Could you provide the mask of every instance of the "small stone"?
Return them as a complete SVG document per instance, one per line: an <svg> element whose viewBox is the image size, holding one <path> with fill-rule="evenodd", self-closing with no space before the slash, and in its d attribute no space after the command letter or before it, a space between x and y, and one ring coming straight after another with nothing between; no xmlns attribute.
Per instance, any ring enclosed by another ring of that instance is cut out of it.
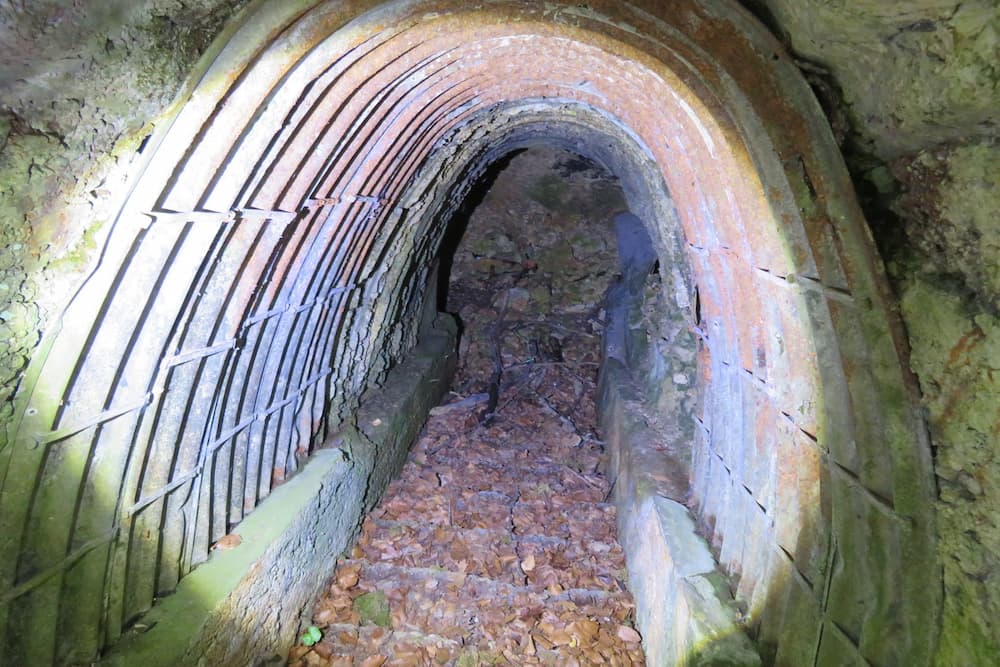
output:
<svg viewBox="0 0 1000 667"><path fill-rule="evenodd" d="M522 311L526 310L531 300L530 292L523 288L514 287L503 291L498 295L494 302L494 307L499 309L504 308L516 311Z"/></svg>
<svg viewBox="0 0 1000 667"><path fill-rule="evenodd" d="M687 385L689 381L687 375L683 373L675 373L673 376L673 380L674 384L683 386Z"/></svg>
<svg viewBox="0 0 1000 667"><path fill-rule="evenodd" d="M958 480L969 493L974 496L979 496L983 494L983 487L974 476L964 471L963 471L958 474Z"/></svg>

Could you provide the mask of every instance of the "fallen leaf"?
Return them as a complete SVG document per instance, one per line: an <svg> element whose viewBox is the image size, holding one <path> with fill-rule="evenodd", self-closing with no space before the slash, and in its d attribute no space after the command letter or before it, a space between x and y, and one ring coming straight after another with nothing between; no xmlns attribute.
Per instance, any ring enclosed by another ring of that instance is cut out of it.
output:
<svg viewBox="0 0 1000 667"><path fill-rule="evenodd" d="M641 641L641 635L634 629L625 625L618 625L616 633L618 638L627 643L637 643Z"/></svg>
<svg viewBox="0 0 1000 667"><path fill-rule="evenodd" d="M242 539L240 535L234 533L230 533L219 539L212 547L213 550L229 550L238 546L242 543Z"/></svg>
<svg viewBox="0 0 1000 667"><path fill-rule="evenodd" d="M337 583L341 588L346 589L352 588L358 584L360 578L359 569L360 571L360 566L356 568L345 568L338 573L336 579Z"/></svg>
<svg viewBox="0 0 1000 667"><path fill-rule="evenodd" d="M337 614L335 610L328 608L324 608L315 613L313 619L317 625L328 625L336 621Z"/></svg>
<svg viewBox="0 0 1000 667"><path fill-rule="evenodd" d="M598 623L590 619L581 619L573 622L571 626L580 637L588 641L592 641L596 638L600 628Z"/></svg>
<svg viewBox="0 0 1000 667"><path fill-rule="evenodd" d="M533 571L536 565L534 555L533 553L529 553L525 558L521 560L520 566L523 572L527 573Z"/></svg>

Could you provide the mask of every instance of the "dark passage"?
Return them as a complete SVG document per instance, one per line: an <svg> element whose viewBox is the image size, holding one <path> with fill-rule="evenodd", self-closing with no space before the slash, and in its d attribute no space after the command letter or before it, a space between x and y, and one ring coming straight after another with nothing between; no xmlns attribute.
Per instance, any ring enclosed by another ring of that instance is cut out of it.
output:
<svg viewBox="0 0 1000 667"><path fill-rule="evenodd" d="M459 317L462 329L459 368L446 404L435 408L401 476L365 523L360 540L348 559L339 562L330 589L316 606L313 623L323 634L322 642L293 650L292 663L298 665L625 665L643 664L622 551L615 538L615 513L603 467L604 447L597 428L595 390L606 318L606 292L620 270L612 218L625 204L616 180L593 164L552 149L530 149L502 163L471 198L445 249L443 308Z"/></svg>

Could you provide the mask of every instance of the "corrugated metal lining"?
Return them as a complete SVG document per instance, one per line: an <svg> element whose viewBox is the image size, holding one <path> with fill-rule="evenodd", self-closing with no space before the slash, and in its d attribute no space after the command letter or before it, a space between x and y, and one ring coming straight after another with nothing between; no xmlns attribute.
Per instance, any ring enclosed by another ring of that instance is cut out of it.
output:
<svg viewBox="0 0 1000 667"><path fill-rule="evenodd" d="M611 163L631 188L630 203L655 225L661 255L688 264L698 285L706 359L702 381L706 404L719 412L703 416L704 455L727 470L727 488L740 488L742 453L779 445L743 425L763 403L819 445L819 457L801 455L801 473L817 481L836 450L825 422L850 418L848 387L873 385L873 378L855 366L848 377L838 355L838 323L852 318L861 294L877 336L893 336L868 241L841 166L806 87L772 41L729 3L590 2L380 3L324 2L279 27L280 3L263 3L237 30L175 117L160 122L96 266L33 358L19 401L23 416L14 444L0 455L5 474L0 505L0 626L9 660L25 665L87 661L208 555L210 546L297 469L303 459L351 414L357 400L413 343L426 280L446 216L487 162L520 143L560 141ZM775 557L793 568L795 555L774 550L742 570L744 587L758 581L763 597ZM927 557L927 521L917 500L888 507L919 526L910 551ZM827 208L802 216L792 174L804 170ZM890 426L920 442L919 426L893 412ZM898 447L891 453L900 467L922 466L921 454ZM717 535L743 545L749 530L720 522ZM879 370L883 386L904 386L898 367ZM728 489L701 498L706 511L716 512ZM807 582L822 608L830 594L823 582ZM857 460L836 462L864 487ZM830 297L848 305L847 314L831 321ZM682 260L669 238L681 235L689 260ZM869 354L856 336L844 356Z"/></svg>

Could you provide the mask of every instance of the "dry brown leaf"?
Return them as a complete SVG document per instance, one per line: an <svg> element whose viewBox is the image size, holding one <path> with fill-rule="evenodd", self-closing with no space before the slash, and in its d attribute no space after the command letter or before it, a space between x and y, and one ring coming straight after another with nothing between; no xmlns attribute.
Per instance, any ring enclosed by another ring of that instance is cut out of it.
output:
<svg viewBox="0 0 1000 667"><path fill-rule="evenodd" d="M523 572L527 573L533 571L536 565L535 558L533 553L529 553L526 557L521 560L520 566Z"/></svg>
<svg viewBox="0 0 1000 667"><path fill-rule="evenodd" d="M213 550L229 550L237 547L242 543L242 539L240 535L234 533L230 533L219 539L212 547Z"/></svg>
<svg viewBox="0 0 1000 667"><path fill-rule="evenodd" d="M532 636L530 633L526 633L520 647L523 654L530 656L536 655L536 649L534 641Z"/></svg>
<svg viewBox="0 0 1000 667"><path fill-rule="evenodd" d="M627 643L637 643L641 641L641 635L634 629L625 625L618 625L616 633L618 638Z"/></svg>
<svg viewBox="0 0 1000 667"><path fill-rule="evenodd" d="M327 661L316 653L311 651L304 656L303 661L307 667L326 667Z"/></svg>
<svg viewBox="0 0 1000 667"><path fill-rule="evenodd" d="M328 625L336 620L337 614L335 610L330 608L323 608L316 613L313 618L315 624L321 626Z"/></svg>
<svg viewBox="0 0 1000 667"><path fill-rule="evenodd" d="M389 657L382 655L373 655L363 660L360 667L381 667L385 664Z"/></svg>
<svg viewBox="0 0 1000 667"><path fill-rule="evenodd" d="M311 648L300 644L293 647L292 648L289 654L289 661L293 662L298 660L311 650Z"/></svg>
<svg viewBox="0 0 1000 667"><path fill-rule="evenodd" d="M360 577L360 564L355 567L345 567L337 574L336 579L338 585L345 590L352 588L358 584Z"/></svg>
<svg viewBox="0 0 1000 667"><path fill-rule="evenodd" d="M597 637L600 627L598 623L590 619L581 619L573 622L574 629L582 639L586 639L588 641L592 641Z"/></svg>

